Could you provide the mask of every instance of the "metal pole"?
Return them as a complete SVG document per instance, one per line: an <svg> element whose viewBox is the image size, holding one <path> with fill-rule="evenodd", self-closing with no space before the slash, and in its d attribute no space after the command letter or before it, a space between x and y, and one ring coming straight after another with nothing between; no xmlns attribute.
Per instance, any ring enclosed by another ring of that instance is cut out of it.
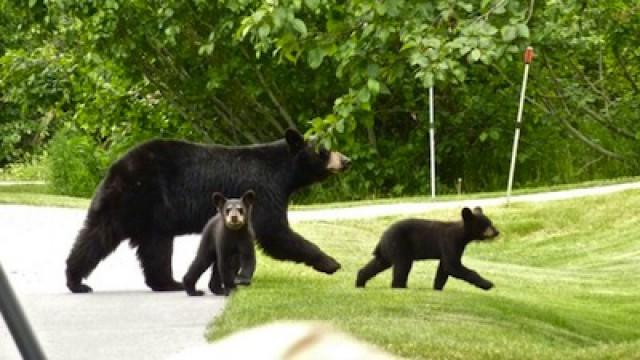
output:
<svg viewBox="0 0 640 360"><path fill-rule="evenodd" d="M509 204L512 190L513 181L515 170L515 163L517 154L523 110L526 88L528 78L529 66L534 57L533 48L528 46L524 54L524 59L525 65L519 105L517 117L516 127L513 145L509 175L507 194L507 204Z"/></svg>
<svg viewBox="0 0 640 360"><path fill-rule="evenodd" d="M430 126L429 130L430 144L430 164L431 186L431 197L435 199L436 193L436 179L435 156L435 140L434 131L435 133L434 124L434 100L433 87L429 87L429 118Z"/></svg>
<svg viewBox="0 0 640 360"><path fill-rule="evenodd" d="M0 311L22 356L26 360L44 360L46 358L29 324L17 299L0 264Z"/></svg>

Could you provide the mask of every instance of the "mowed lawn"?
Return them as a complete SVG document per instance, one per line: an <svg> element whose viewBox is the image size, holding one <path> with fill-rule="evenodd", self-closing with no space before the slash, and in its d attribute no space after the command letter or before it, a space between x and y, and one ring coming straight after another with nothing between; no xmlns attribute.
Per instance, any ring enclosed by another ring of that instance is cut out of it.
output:
<svg viewBox="0 0 640 360"><path fill-rule="evenodd" d="M457 279L450 279L443 293L431 288L436 262L416 262L409 280L409 290L390 290L391 271L386 271L369 282L366 289L355 289L355 273L368 261L382 231L399 217L343 222L314 222L295 224L294 228L341 262L344 267L332 277L320 274L305 266L275 261L260 254L253 286L243 288L232 296L223 315L213 321L207 335L212 340L242 329L280 319L321 320L398 355L419 359L615 359L638 358L640 354L640 191L631 191L602 197L538 204L519 204L485 210L502 233L498 239L488 244L471 243L463 262L496 284L493 290L485 292ZM459 209L426 213L419 217L459 220Z"/></svg>

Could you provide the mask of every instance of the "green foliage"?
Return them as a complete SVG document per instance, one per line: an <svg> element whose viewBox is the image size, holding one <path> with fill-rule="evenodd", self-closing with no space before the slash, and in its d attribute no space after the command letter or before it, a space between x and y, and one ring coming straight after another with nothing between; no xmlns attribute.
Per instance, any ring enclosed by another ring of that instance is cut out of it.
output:
<svg viewBox="0 0 640 360"><path fill-rule="evenodd" d="M52 47L46 46L31 53L24 50L9 50L0 59L0 94L3 98L0 102L0 152L0 164L28 158L28 154L38 151L43 143L48 138L59 107L64 106L65 100L68 96L70 59L59 57Z"/></svg>
<svg viewBox="0 0 640 360"><path fill-rule="evenodd" d="M373 128L376 106L408 107L413 101L396 92L404 87L412 87L417 90L429 88L435 84L461 83L474 63L492 64L509 54L520 51L515 45L529 37L529 29L523 21L522 4L515 2L501 3L489 8L488 3L453 1L440 1L433 3L416 3L399 0L395 1L360 1L335 4L326 1L263 3L249 16L244 18L236 35L238 39L251 41L259 57L274 53L279 61L298 63L299 59L306 57L308 66L313 69L323 66L331 70L339 81L349 88L333 102L332 113L313 119L311 132L333 140L341 134L352 137L356 126L345 126L344 122L353 123L369 128Z"/></svg>
<svg viewBox="0 0 640 360"><path fill-rule="evenodd" d="M47 163L49 173L48 180L52 189L59 194L81 196L87 197L92 195L96 187L105 173L105 168L107 157L103 149L99 147L95 141L73 130L67 129L58 132L50 142Z"/></svg>
<svg viewBox="0 0 640 360"><path fill-rule="evenodd" d="M539 11L532 21L539 25L533 39L539 43L540 62L532 91L536 100L532 102L537 114L545 116L564 129L564 133L576 139L594 155L601 157L593 159L583 166L602 166L602 159L614 159L623 167L637 172L639 165L640 143L637 136L640 117L638 102L639 91L638 80L639 58L637 33L640 29L640 14L637 4L624 1L596 2L567 1L560 4L551 3Z"/></svg>
<svg viewBox="0 0 640 360"><path fill-rule="evenodd" d="M381 233L399 217L335 222L307 222L294 225L295 229L340 261L344 267L329 277L299 264L276 261L261 254L252 286L239 289L226 305L225 312L211 324L207 337L213 341L240 330L282 319L323 321L400 356L412 359L610 359L633 358L640 350L640 329L635 325L640 319L640 314L634 310L640 297L640 288L632 286L640 265L634 256L640 249L640 228L634 225L639 222L640 191L631 191L607 196L536 204L512 204L509 208L484 208L501 232L501 236L489 244L470 244L466 251L463 262L497 285L491 291L485 292L452 277L442 292L431 290L436 268L434 261L416 262L413 266L408 289L389 289L392 270L385 271L369 282L366 289L355 289L355 273L368 261ZM451 220L460 218L460 209L430 212L419 217Z"/></svg>
<svg viewBox="0 0 640 360"><path fill-rule="evenodd" d="M355 159L353 172L313 192L301 195L301 199L338 199L418 194L428 192L427 88L435 86L438 192L452 192L459 177L466 191L495 190L505 186L522 73L521 53L526 45L533 45L538 55L532 66L515 185L555 183L637 174L640 167L638 28L640 21L637 5L626 1L536 1L440 0L428 2L362 0L340 3L323 0L185 2L172 0L158 4L142 0L97 2L84 0L24 1L0 0L0 166L42 153L49 139L60 129L73 128L110 154L121 154L126 146L151 137L173 137L228 144L245 144L279 139L289 126L317 136L324 146L336 148Z"/></svg>

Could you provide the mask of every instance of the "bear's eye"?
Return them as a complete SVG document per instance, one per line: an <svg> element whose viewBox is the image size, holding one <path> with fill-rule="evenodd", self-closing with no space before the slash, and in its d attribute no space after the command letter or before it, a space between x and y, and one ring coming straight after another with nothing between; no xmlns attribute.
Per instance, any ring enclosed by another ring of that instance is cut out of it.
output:
<svg viewBox="0 0 640 360"><path fill-rule="evenodd" d="M230 214L231 210L230 208L226 208L225 210L225 214L228 215Z"/></svg>
<svg viewBox="0 0 640 360"><path fill-rule="evenodd" d="M243 215L244 210L242 208L238 208L237 210L239 214L239 215Z"/></svg>

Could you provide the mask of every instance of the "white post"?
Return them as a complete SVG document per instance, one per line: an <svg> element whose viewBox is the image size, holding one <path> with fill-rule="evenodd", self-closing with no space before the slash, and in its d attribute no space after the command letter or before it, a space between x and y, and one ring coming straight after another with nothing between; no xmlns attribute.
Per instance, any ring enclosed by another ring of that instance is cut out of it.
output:
<svg viewBox="0 0 640 360"><path fill-rule="evenodd" d="M511 195L512 188L515 169L515 164L519 141L523 110L529 67L534 55L532 47L527 47L524 54L524 59L525 65L519 105L517 117L516 127L512 151L512 154L508 181L507 198L507 204L509 204Z"/></svg>
<svg viewBox="0 0 640 360"><path fill-rule="evenodd" d="M434 102L433 87L429 87L429 119L430 126L429 130L430 144L430 165L431 187L431 197L435 199L436 189L436 179L435 158L435 154L434 117Z"/></svg>

